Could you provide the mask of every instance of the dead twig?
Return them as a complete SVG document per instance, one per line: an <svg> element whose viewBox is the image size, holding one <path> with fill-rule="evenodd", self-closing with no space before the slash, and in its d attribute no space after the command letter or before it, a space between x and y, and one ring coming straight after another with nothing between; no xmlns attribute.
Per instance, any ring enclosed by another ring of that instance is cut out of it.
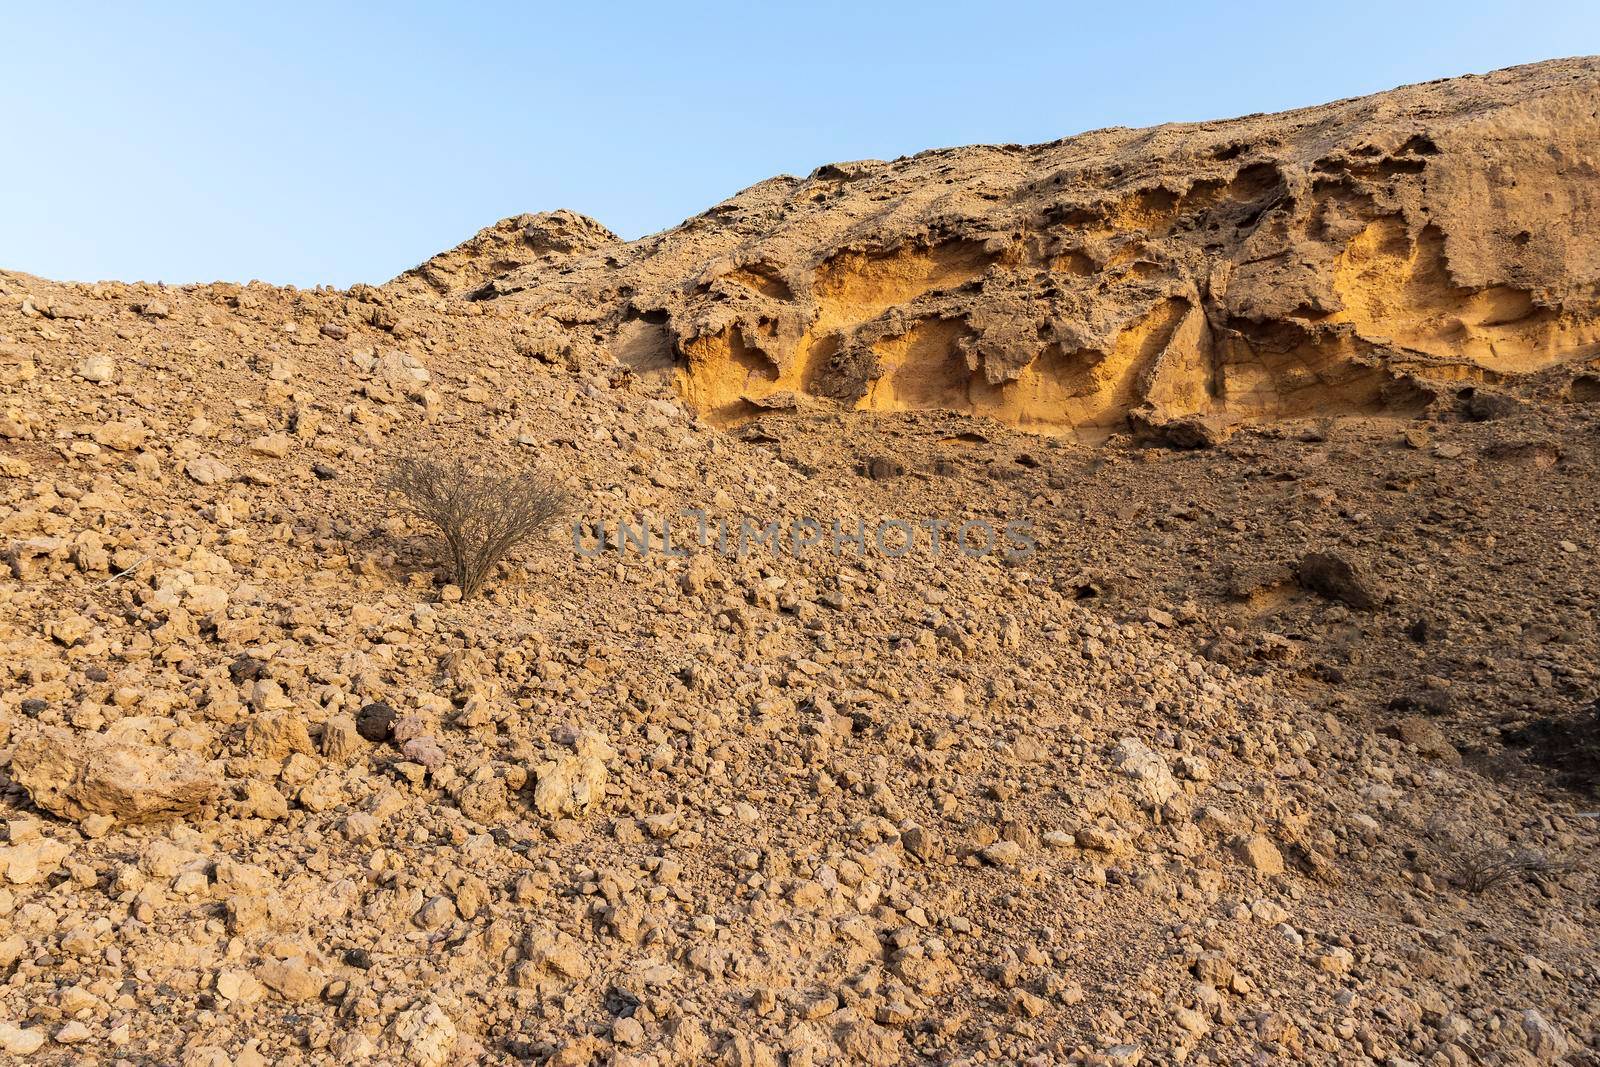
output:
<svg viewBox="0 0 1600 1067"><path fill-rule="evenodd" d="M102 588L116 580L129 574L140 567L152 557L145 555L126 568L110 576L98 584L96 588Z"/></svg>

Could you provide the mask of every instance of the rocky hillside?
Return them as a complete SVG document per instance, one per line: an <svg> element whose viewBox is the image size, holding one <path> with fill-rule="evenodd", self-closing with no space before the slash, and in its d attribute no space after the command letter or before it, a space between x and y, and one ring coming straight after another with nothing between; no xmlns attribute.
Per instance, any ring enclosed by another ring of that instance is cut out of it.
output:
<svg viewBox="0 0 1600 1067"><path fill-rule="evenodd" d="M1596 181L1600 60L1545 63L1275 115L1141 130L1107 129L1044 145L943 149L892 162L867 161L823 166L804 179L772 178L667 232L627 245L565 213L505 221L443 258L473 264L437 282L437 259L393 283L414 288L419 272L443 292L504 300L528 316L547 316L594 338L633 366L673 367L681 395L716 424L810 403L873 411L946 409L992 416L1014 427L1097 440L1137 419L1147 423L1196 416L1222 423L1340 413L1420 410L1439 381L1488 383L1600 356L1600 187ZM525 236L513 255L500 251L517 229Z"/></svg>
<svg viewBox="0 0 1600 1067"><path fill-rule="evenodd" d="M652 1065L1421 1063L1592 1064L1600 1054L1600 811L1599 377L1593 365L1595 61L1574 59L1279 116L831 167L758 186L675 230L631 244L567 211L508 220L382 287L77 285L0 271L0 1058L40 1064L447 1064ZM437 538L382 486L392 460L419 454L528 465L572 494L575 521L674 535L680 554L580 550L565 527L513 554L475 600L450 585ZM1020 522L1036 551L952 551L960 530ZM684 539L695 510L734 541ZM789 535L804 518L825 526L806 551ZM781 536L738 551L743 523Z"/></svg>

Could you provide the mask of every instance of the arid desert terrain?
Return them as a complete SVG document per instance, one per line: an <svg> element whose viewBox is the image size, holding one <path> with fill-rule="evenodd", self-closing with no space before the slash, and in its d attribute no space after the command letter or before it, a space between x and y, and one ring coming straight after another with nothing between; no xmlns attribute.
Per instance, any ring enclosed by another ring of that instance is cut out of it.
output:
<svg viewBox="0 0 1600 1067"><path fill-rule="evenodd" d="M1278 114L828 165L754 185L671 230L629 243L570 210L507 218L385 284L334 288L62 282L0 272L0 1061L50 1065L495 1064L603 1065L1090 1064L1600 1065L1600 59L1565 59ZM438 538L385 483L407 455L534 471L569 495L567 517L510 554L474 598L449 583ZM990 551L951 544L961 529L1003 531Z"/></svg>

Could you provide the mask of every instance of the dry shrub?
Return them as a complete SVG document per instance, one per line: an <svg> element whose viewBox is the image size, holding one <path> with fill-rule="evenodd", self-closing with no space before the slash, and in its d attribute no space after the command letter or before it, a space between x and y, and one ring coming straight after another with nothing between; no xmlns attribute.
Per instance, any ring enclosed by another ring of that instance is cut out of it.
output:
<svg viewBox="0 0 1600 1067"><path fill-rule="evenodd" d="M1481 895L1497 888L1542 875L1554 875L1578 869L1579 865L1530 848L1514 846L1503 837L1488 833L1455 813L1438 813L1424 827L1425 838L1434 863L1430 872L1470 895Z"/></svg>
<svg viewBox="0 0 1600 1067"><path fill-rule="evenodd" d="M1503 884L1530 874L1556 873L1571 869L1570 863L1553 860L1535 851L1498 848L1476 848L1464 851L1456 856L1451 865L1451 877L1453 882L1469 894L1480 895Z"/></svg>
<svg viewBox="0 0 1600 1067"><path fill-rule="evenodd" d="M563 514L571 502L564 491L537 473L521 469L499 474L476 468L461 459L443 462L410 456L396 461L387 480L387 486L404 497L413 514L437 527L444 541L453 578L464 599L475 596L500 560L516 546L526 542Z"/></svg>

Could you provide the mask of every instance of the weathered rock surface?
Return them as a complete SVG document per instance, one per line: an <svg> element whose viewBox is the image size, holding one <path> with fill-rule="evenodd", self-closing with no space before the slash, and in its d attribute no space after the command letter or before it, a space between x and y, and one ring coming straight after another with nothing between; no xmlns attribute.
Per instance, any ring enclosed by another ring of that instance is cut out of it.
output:
<svg viewBox="0 0 1600 1067"><path fill-rule="evenodd" d="M1317 414L1422 410L1440 381L1489 381L1592 358L1600 351L1600 255L1589 238L1600 222L1589 157L1600 130L1594 107L1600 63L1574 58L1428 84L1281 114L1140 130L1104 129L1044 145L942 149L899 160L824 165L805 178L778 177L752 187L675 229L627 245L589 238L594 228L568 221L558 256L530 260L523 250L526 217L505 221L448 255L471 282L433 281L435 289L504 297L519 314L581 324L627 365L671 373L681 394L710 420L731 424L759 415L780 394L860 410L954 409L1040 432L1100 439L1138 414L1158 426L1200 416L1221 424ZM440 273L433 260L390 284L405 289Z"/></svg>
<svg viewBox="0 0 1600 1067"><path fill-rule="evenodd" d="M581 814L604 796L607 777L605 760L611 753L605 740L586 733L578 740L575 754L558 756L539 765L535 770L534 807L542 814L554 817Z"/></svg>
<svg viewBox="0 0 1600 1067"><path fill-rule="evenodd" d="M216 802L222 787L220 775L193 754L135 742L45 728L22 737L11 756L10 776L26 790L35 805L57 815L78 821L99 814L130 823L196 813Z"/></svg>
<svg viewBox="0 0 1600 1067"><path fill-rule="evenodd" d="M436 294L454 297L480 297L495 293L497 280L509 273L525 269L555 268L572 258L588 255L621 243L619 238L595 220L566 210L510 217L486 228L459 246L438 254L389 283L385 288L416 294Z"/></svg>

